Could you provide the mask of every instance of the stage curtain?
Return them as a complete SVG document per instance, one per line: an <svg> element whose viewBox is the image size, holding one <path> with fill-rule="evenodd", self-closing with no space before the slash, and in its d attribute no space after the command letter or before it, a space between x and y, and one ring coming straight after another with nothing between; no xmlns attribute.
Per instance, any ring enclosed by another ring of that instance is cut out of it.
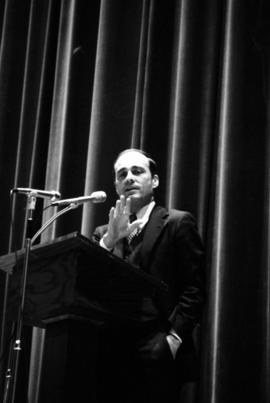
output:
<svg viewBox="0 0 270 403"><path fill-rule="evenodd" d="M186 394L185 401L198 403L269 402L270 398L270 326L269 319L270 303L269 248L270 228L269 205L270 155L269 132L269 85L270 7L267 0L3 0L0 4L0 178L1 189L0 210L0 253L4 254L22 247L27 199L21 194L9 195L12 189L23 187L60 191L63 198L86 195L96 190L105 190L108 199L102 204L86 204L56 221L42 236L43 241L77 230L89 237L95 226L106 222L109 210L116 199L112 166L118 152L129 147L141 148L150 153L159 165L160 186L156 195L158 202L169 207L190 211L195 217L206 248L206 283L207 297L201 329L201 381ZM33 333L29 388L30 401L37 403L44 331L36 328ZM38 228L54 214L52 209L43 210L47 202L39 199L36 206L34 228ZM6 294L7 279L1 290ZM2 336L1 349L7 348Z"/></svg>

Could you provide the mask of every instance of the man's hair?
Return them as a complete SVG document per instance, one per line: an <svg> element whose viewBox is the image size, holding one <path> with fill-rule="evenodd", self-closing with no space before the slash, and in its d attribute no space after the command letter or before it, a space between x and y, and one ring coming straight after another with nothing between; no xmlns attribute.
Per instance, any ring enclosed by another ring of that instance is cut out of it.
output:
<svg viewBox="0 0 270 403"><path fill-rule="evenodd" d="M143 155L147 158L149 163L149 167L152 177L158 173L158 169L157 164L151 157L148 153L140 149L132 148L128 149L126 149L121 152L117 155L117 157L114 162L114 168L117 161L122 155L127 153L130 152L137 152Z"/></svg>

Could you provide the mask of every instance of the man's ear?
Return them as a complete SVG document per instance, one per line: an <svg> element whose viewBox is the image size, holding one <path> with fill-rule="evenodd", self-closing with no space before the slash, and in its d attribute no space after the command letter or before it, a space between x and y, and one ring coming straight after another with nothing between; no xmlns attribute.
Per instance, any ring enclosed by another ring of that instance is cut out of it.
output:
<svg viewBox="0 0 270 403"><path fill-rule="evenodd" d="M153 188L157 188L159 185L159 178L157 174L155 174L154 176L153 174L152 183Z"/></svg>

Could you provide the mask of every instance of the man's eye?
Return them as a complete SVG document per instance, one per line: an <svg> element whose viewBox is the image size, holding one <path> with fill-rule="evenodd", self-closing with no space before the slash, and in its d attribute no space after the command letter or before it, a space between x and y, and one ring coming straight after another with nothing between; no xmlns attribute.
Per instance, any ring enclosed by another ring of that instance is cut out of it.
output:
<svg viewBox="0 0 270 403"><path fill-rule="evenodd" d="M134 168L132 171L132 172L134 175L138 175L142 173L143 172L142 169L138 168Z"/></svg>
<svg viewBox="0 0 270 403"><path fill-rule="evenodd" d="M123 180L126 176L126 172L123 172L118 174L118 178L119 180Z"/></svg>

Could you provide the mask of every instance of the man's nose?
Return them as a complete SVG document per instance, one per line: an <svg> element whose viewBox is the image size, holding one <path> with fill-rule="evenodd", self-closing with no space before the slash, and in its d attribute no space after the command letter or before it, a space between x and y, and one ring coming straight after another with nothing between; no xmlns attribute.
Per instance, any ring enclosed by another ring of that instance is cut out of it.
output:
<svg viewBox="0 0 270 403"><path fill-rule="evenodd" d="M128 171L125 179L126 182L134 181L134 176L132 172L130 171Z"/></svg>

